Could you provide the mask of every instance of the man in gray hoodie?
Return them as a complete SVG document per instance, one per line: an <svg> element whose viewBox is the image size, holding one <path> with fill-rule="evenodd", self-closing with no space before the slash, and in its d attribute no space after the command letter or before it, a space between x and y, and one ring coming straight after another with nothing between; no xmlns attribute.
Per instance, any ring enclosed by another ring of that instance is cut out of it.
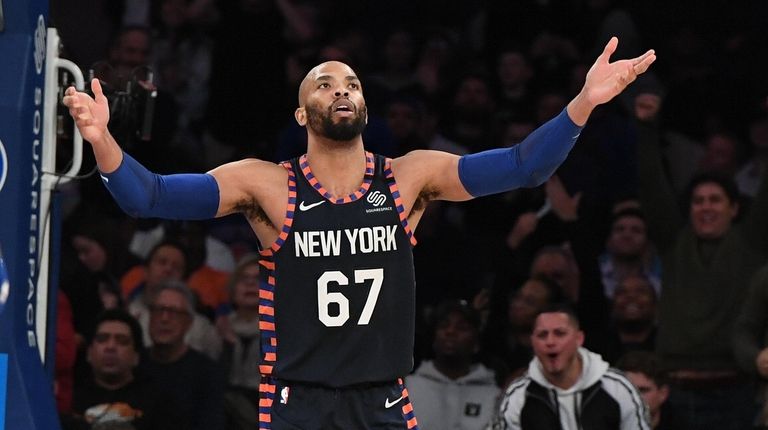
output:
<svg viewBox="0 0 768 430"><path fill-rule="evenodd" d="M532 344L535 356L529 366L527 374L516 380L509 386L502 401L499 414L491 427L495 430L542 430L546 429L569 430L585 429L596 430L649 430L648 413L638 392L622 374L611 368L599 355L582 348L584 336L575 313L569 306L555 305L542 311L537 317L532 335Z"/></svg>
<svg viewBox="0 0 768 430"><path fill-rule="evenodd" d="M423 430L481 430L490 422L497 409L497 403L501 390L496 386L494 373L485 366L474 361L479 348L480 316L466 303L453 301L440 304L435 313L434 341L433 345L434 359L425 361L417 368L414 374L405 379L410 399L419 414L419 428Z"/></svg>

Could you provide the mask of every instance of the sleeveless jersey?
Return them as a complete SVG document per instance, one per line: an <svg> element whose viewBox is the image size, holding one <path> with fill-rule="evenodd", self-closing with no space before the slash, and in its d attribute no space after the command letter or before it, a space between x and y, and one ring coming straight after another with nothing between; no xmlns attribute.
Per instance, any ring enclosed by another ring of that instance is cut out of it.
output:
<svg viewBox="0 0 768 430"><path fill-rule="evenodd" d="M366 171L363 183L356 193L335 200L315 178L304 156L283 164L289 174L289 197L284 224L280 236L271 247L261 251L260 320L262 347L261 374L291 381L337 387L369 382L392 381L412 370L415 315L415 281L411 248L415 241L406 219L389 159L366 152Z"/></svg>

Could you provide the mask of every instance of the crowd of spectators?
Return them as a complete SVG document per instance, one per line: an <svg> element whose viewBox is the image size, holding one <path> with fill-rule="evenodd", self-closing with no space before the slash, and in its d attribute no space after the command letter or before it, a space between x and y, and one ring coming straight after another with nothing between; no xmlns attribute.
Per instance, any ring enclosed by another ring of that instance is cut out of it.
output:
<svg viewBox="0 0 768 430"><path fill-rule="evenodd" d="M652 407L653 418L674 416L682 429L742 429L768 425L768 402L759 386L768 380L768 80L768 6L762 2L574 0L407 1L357 2L346 0L52 0L52 20L61 35L66 57L103 81L113 104L111 129L124 149L156 173L200 172L248 156L279 162L306 151L306 133L292 120L299 83L309 69L324 60L343 60L360 75L370 116L363 138L369 150L391 157L426 148L465 154L519 143L531 131L560 112L582 84L587 69L611 35L620 37L616 58L629 58L655 48L659 61L618 98L595 111L566 162L546 184L461 203L432 202L420 221L414 253L417 289L416 372L408 379L416 411L425 410L424 428L482 428L490 418L488 409L510 382L526 372L534 355L530 338L538 312L554 303L571 302L584 332L584 346L611 364L646 375L642 381L663 392ZM64 369L57 369L57 400L67 428L95 428L111 419L132 422L136 429L174 428L241 429L258 423L258 241L243 217L233 216L200 223L128 219L94 175L61 189L66 198L59 302L72 312L60 312L59 341ZM125 115L115 115L115 104L133 98ZM652 351L639 365L625 354ZM446 406L434 396L445 395L452 414L433 413ZM144 111L151 105L151 123L144 122ZM146 416L123 419L141 408Z"/></svg>

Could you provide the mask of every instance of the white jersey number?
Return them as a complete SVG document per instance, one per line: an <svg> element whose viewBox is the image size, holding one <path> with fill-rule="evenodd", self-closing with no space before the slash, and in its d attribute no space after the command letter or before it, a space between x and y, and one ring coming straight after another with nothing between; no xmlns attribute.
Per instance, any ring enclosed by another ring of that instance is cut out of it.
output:
<svg viewBox="0 0 768 430"><path fill-rule="evenodd" d="M339 327L346 323L350 316L349 309L349 300L340 292L328 292L328 284L332 282L342 286L349 285L349 280L341 271L328 271L323 273L317 281L318 293L318 312L320 321L325 325L329 327ZM365 325L369 324L373 311L374 311L384 278L384 272L382 268L373 269L355 270L354 272L355 284L362 284L367 280L372 280L372 282L367 299L357 324L360 325ZM339 310L338 315L330 316L329 305L333 303L338 304Z"/></svg>

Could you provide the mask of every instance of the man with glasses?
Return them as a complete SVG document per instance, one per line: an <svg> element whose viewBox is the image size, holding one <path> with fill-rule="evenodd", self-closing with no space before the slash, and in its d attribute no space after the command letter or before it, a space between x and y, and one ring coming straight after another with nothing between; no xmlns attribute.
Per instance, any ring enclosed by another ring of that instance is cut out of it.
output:
<svg viewBox="0 0 768 430"><path fill-rule="evenodd" d="M191 348L185 341L185 337L192 324L194 312L192 292L181 282L170 282L161 286L149 307L149 331L152 342L142 366L145 373L162 386L169 390L171 397L179 407L180 422L178 428L215 430L224 428L223 396L223 378L218 367L207 357Z"/></svg>
<svg viewBox="0 0 768 430"><path fill-rule="evenodd" d="M185 249L180 243L170 240L164 240L151 249L145 264L146 270L146 280L128 295L129 302L128 310L139 322L142 327L144 342L148 345L152 343L149 332L149 306L164 284L171 282L180 282L184 279L187 272L187 254ZM217 359L222 347L220 338L213 325L203 316L195 312L192 315L192 322L185 339L187 344L195 350L202 352L212 359Z"/></svg>

